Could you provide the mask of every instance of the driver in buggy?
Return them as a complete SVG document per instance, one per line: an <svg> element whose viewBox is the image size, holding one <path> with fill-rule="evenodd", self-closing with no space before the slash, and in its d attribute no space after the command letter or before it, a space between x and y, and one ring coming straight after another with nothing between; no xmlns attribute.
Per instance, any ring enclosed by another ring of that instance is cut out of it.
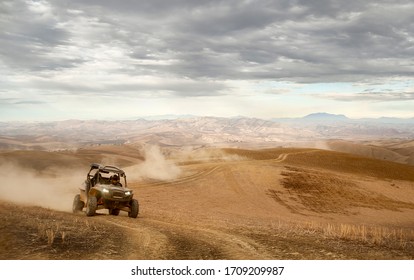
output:
<svg viewBox="0 0 414 280"><path fill-rule="evenodd" d="M122 184L120 183L120 179L118 175L116 174L110 177L110 182L111 184L117 186L121 186L122 188Z"/></svg>

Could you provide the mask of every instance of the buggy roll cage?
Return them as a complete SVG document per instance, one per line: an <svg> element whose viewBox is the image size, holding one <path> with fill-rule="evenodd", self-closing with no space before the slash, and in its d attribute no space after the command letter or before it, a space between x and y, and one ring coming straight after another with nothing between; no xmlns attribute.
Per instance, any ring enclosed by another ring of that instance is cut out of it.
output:
<svg viewBox="0 0 414 280"><path fill-rule="evenodd" d="M126 175L124 171L117 167L108 165L107 166L96 163L93 163L89 166L91 167L88 173L88 177L92 170L98 169L98 172L101 172L106 174L109 173L115 173L119 175L119 177L123 177L125 181L125 185L126 183ZM125 186L126 188L126 185Z"/></svg>

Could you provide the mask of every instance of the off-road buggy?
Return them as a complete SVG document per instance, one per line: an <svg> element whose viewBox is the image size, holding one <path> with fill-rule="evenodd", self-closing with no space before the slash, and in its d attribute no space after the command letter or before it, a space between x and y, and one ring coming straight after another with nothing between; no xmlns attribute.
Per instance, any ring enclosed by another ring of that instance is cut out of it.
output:
<svg viewBox="0 0 414 280"><path fill-rule="evenodd" d="M127 188L127 182L125 172L117 167L113 166L106 166L95 163L91 164L85 181L80 188L80 194L75 195L72 209L74 213L81 211L86 207L86 216L95 216L96 210L103 209L108 209L110 215L119 215L121 210L128 212L128 217L137 218L139 211L139 207L138 200L133 198L133 191ZM122 178L122 182L118 181Z"/></svg>

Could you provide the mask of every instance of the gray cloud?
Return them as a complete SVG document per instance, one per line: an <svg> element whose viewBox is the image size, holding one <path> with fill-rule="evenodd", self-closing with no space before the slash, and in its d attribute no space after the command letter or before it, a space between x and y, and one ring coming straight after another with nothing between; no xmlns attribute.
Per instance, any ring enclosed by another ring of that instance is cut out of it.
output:
<svg viewBox="0 0 414 280"><path fill-rule="evenodd" d="M0 97L0 105L6 107L18 105L38 105L45 104L48 103L40 100L28 99L16 98L12 97L10 98Z"/></svg>
<svg viewBox="0 0 414 280"><path fill-rule="evenodd" d="M342 94L344 93L336 94L324 94L326 95L315 94L314 96L318 98L327 98L338 101L350 102L363 101L383 102L394 101L414 101L414 92L410 91L401 91L389 90L387 91L366 91L354 93Z"/></svg>
<svg viewBox="0 0 414 280"><path fill-rule="evenodd" d="M55 59L49 55L53 48L59 45L65 44L69 34L67 30L58 27L59 18L54 16L51 11L36 6L35 0L32 5L26 5L30 1L25 2L21 1L3 1L1 7L0 22L2 26L0 33L0 59L9 66L15 69L31 70L52 69L56 69L64 67L70 67L74 62L69 60Z"/></svg>
<svg viewBox="0 0 414 280"><path fill-rule="evenodd" d="M61 0L57 1L2 1L0 8L0 60L5 66L6 75L28 75L30 81L34 76L48 79L33 79L31 85L42 90L59 90L74 93L79 91L92 93L101 91L124 93L148 91L165 91L178 96L221 95L229 88L225 84L225 80L276 80L300 83L358 81L388 77L411 77L414 72L412 61L414 54L414 24L412 20L414 5L411 1L319 1L314 0L280 1L191 1L182 0L162 1L115 1L81 0L75 1ZM166 83L152 84L141 83L138 77L157 77ZM85 85L89 81L97 83L105 77L100 84ZM128 81L118 83L120 75Z"/></svg>

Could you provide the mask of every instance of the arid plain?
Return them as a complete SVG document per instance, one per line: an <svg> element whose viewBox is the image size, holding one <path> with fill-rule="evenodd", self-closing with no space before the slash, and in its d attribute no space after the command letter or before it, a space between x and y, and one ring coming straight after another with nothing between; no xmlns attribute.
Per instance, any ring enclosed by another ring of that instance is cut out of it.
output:
<svg viewBox="0 0 414 280"><path fill-rule="evenodd" d="M414 259L414 168L413 164L414 142L410 140L372 140L366 141L324 141L314 145L278 145L270 143L267 147L248 145L241 147L220 145L190 146L125 143L88 144L74 149L1 149L0 156L2 184L0 198L0 259L122 259L304 259L399 259ZM128 182L140 204L140 212L137 219L129 218L125 212L113 217L101 209L96 216L88 217L83 213L71 213L72 201L92 162L119 166L126 171ZM50 138L41 145L50 145Z"/></svg>

